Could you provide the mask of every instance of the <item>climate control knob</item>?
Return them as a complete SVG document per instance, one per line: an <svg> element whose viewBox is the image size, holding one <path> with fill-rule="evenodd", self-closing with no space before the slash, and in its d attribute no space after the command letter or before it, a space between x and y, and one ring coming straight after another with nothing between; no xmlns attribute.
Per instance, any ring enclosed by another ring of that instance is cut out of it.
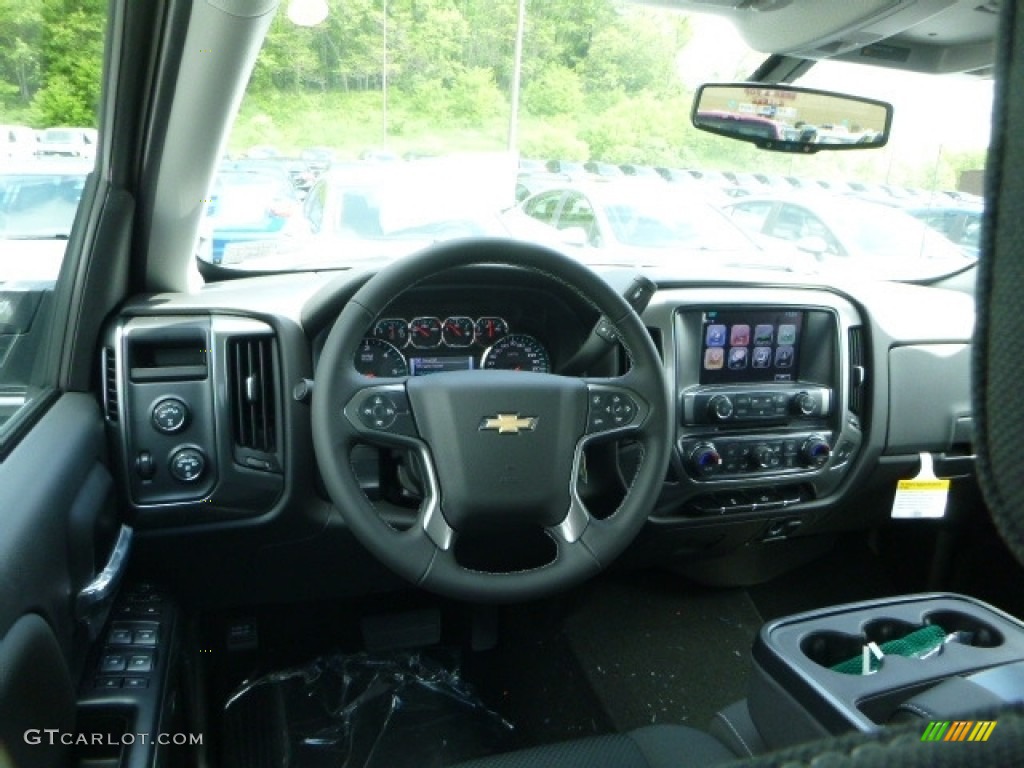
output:
<svg viewBox="0 0 1024 768"><path fill-rule="evenodd" d="M699 475L708 476L713 474L719 469L722 464L722 457L712 443L700 443L689 454L688 460L692 469Z"/></svg>
<svg viewBox="0 0 1024 768"><path fill-rule="evenodd" d="M801 416L812 416L817 409L817 402L814 397L807 392L800 392L793 397L791 401L791 408L794 413Z"/></svg>
<svg viewBox="0 0 1024 768"><path fill-rule="evenodd" d="M708 408L710 416L715 420L724 421L730 419L734 412L734 404L730 397L726 395L714 395L708 402Z"/></svg>
<svg viewBox="0 0 1024 768"><path fill-rule="evenodd" d="M803 464L808 467L815 468L819 468L827 464L832 454L832 450L828 442L822 437L815 436L807 439L802 445L800 449L800 457Z"/></svg>

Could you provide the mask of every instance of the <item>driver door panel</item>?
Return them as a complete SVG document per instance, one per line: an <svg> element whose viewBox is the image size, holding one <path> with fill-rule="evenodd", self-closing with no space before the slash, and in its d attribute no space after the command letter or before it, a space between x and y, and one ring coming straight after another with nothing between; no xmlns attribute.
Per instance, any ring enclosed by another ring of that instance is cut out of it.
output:
<svg viewBox="0 0 1024 768"><path fill-rule="evenodd" d="M113 486L104 464L104 440L97 401L88 395L68 394L59 398L0 464L0 697L0 765L8 758L13 766L57 766L68 760L67 748L45 736L44 729L72 732L75 718L75 685L89 647L89 635L75 622L74 607L78 591L93 578L106 555L107 530L113 519Z"/></svg>

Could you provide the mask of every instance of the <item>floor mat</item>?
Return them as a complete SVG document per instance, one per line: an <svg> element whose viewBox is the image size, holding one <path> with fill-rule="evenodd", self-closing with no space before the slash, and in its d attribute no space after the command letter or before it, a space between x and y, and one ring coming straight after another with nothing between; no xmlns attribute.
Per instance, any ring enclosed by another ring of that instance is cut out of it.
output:
<svg viewBox="0 0 1024 768"><path fill-rule="evenodd" d="M604 578L586 597L564 624L568 641L616 730L625 730L655 723L678 723L704 728L719 709L746 696L752 642L763 621L744 589L715 590L694 586L668 573L647 572Z"/></svg>
<svg viewBox="0 0 1024 768"><path fill-rule="evenodd" d="M464 661L464 674L475 686L486 703L514 725L513 739L516 747L528 747L612 732L613 726L570 647L563 627L564 605L556 602L508 607L503 611L498 645L492 650L467 655Z"/></svg>

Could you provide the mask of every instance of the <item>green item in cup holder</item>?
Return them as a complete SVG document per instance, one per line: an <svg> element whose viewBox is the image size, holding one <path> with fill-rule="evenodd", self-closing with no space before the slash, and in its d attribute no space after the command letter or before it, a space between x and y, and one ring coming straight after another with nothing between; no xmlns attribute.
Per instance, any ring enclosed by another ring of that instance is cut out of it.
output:
<svg viewBox="0 0 1024 768"><path fill-rule="evenodd" d="M900 638L884 642L878 647L884 656L895 655L913 658L920 658L930 654L943 645L948 634L939 625L929 625L912 632ZM831 666L832 670L845 674L858 675L864 674L864 658L860 655ZM876 672L881 667L881 659L871 653L870 658L870 672Z"/></svg>

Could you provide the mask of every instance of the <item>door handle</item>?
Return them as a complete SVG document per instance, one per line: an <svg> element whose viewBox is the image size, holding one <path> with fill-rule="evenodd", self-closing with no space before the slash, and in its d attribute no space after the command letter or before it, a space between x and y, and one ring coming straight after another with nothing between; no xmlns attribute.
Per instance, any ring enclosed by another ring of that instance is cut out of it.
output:
<svg viewBox="0 0 1024 768"><path fill-rule="evenodd" d="M133 529L126 525L122 525L104 568L97 574L95 578L78 593L75 602L75 615L77 620L87 627L91 639L95 639L104 623L111 604L126 568L133 538Z"/></svg>

